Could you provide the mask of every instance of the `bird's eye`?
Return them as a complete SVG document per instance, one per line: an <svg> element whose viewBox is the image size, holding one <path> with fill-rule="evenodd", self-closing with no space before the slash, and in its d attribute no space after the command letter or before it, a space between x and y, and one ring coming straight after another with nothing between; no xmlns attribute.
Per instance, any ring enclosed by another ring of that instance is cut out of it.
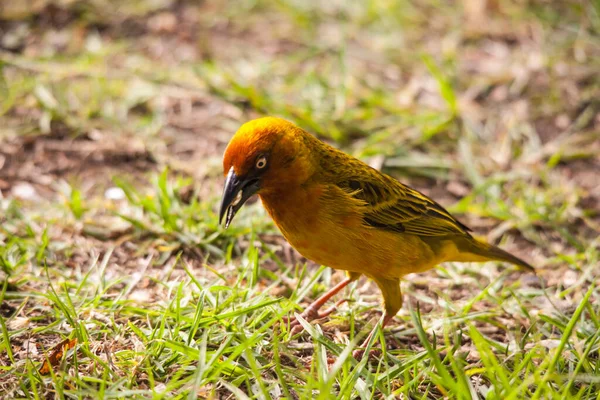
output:
<svg viewBox="0 0 600 400"><path fill-rule="evenodd" d="M261 156L256 160L256 164L255 164L257 169L262 169L266 167L267 163L266 157L265 156Z"/></svg>

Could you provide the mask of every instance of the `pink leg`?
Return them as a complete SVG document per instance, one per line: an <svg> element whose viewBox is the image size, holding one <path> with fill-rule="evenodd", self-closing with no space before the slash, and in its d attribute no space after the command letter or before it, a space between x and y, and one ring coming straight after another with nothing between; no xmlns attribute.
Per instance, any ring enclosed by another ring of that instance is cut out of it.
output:
<svg viewBox="0 0 600 400"><path fill-rule="evenodd" d="M377 330L377 325L371 331L367 337L357 349L353 351L353 357L358 360L361 358L367 346L367 345L375 334ZM381 326L382 330L394 316L396 314L391 314L385 313L383 319Z"/></svg>
<svg viewBox="0 0 600 400"><path fill-rule="evenodd" d="M323 318L329 315L341 304L347 300L344 299L339 301L333 306L320 313L319 310L332 297L338 293L355 279L349 277L337 284L312 303L300 314L304 319L311 320ZM302 329L301 325L297 319L290 321L290 328L292 328L292 333L296 333Z"/></svg>
<svg viewBox="0 0 600 400"><path fill-rule="evenodd" d="M385 310L382 322L382 329L388 324L391 319L395 316L402 306L402 294L400 288L400 282L399 278L386 279L382 278L379 278L375 280L381 291L384 301L384 306ZM368 336L363 342L361 346L353 352L353 356L358 359L362 356L364 349L376 332L377 327L374 327Z"/></svg>

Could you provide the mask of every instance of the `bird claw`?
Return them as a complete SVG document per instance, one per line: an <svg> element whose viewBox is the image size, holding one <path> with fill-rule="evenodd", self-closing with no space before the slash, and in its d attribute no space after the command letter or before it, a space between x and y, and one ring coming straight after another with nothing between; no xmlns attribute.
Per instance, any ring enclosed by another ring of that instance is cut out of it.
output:
<svg viewBox="0 0 600 400"><path fill-rule="evenodd" d="M331 314L342 304L348 301L348 299L342 299L337 301L334 305L328 308L321 312L317 311L319 309L309 306L299 315L304 319L310 322L315 320L322 319L327 317ZM290 332L293 336L294 335L302 331L303 328L298 318L294 317L292 318L288 317L284 317L285 324L289 324Z"/></svg>

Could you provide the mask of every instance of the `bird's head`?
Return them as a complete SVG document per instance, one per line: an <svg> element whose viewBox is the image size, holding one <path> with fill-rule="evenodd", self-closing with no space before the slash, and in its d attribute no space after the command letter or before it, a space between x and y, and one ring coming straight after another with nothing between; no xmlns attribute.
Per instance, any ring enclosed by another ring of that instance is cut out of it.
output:
<svg viewBox="0 0 600 400"><path fill-rule="evenodd" d="M255 194L263 194L304 182L310 176L313 166L307 159L310 155L306 145L307 137L312 137L295 125L283 119L272 117L265 117L250 121L241 126L229 143L225 151L223 162L224 172L226 179L219 214L219 224L225 216L225 227L227 228L237 212L250 197Z"/></svg>

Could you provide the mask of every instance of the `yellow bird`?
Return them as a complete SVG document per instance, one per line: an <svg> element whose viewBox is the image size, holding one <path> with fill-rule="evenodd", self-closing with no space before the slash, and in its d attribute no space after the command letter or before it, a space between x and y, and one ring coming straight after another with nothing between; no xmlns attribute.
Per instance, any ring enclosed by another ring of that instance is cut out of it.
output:
<svg viewBox="0 0 600 400"><path fill-rule="evenodd" d="M349 277L331 289L304 310L302 316L308 319L320 318L331 312L319 313L319 309L334 295L362 275L372 279L380 288L384 301L383 327L393 318L402 306L400 280L407 274L426 271L441 263L449 261L464 262L506 261L531 271L533 267L526 262L493 245L471 236L469 228L457 220L440 205L423 194L378 171L361 161L325 143L288 121L273 117L265 117L245 123L232 138L225 151L223 162L226 179L220 210L220 222L225 216L225 228L229 226L235 214L252 195L258 194L264 206L288 242L303 256L319 264L346 271Z"/></svg>

